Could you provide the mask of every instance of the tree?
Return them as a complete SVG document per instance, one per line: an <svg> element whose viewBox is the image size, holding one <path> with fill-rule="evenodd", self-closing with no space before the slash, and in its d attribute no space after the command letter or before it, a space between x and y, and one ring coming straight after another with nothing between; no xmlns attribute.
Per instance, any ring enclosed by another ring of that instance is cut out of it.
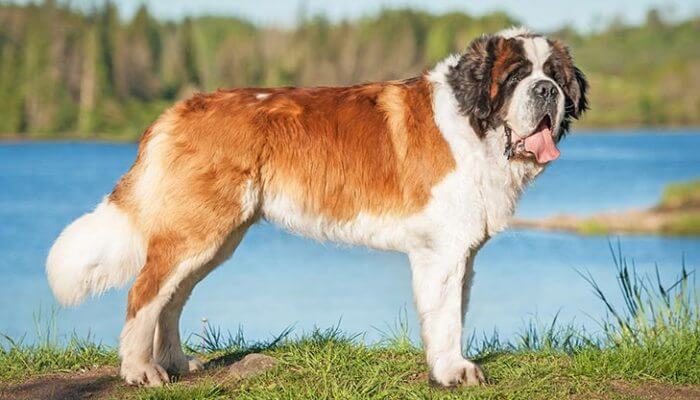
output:
<svg viewBox="0 0 700 400"><path fill-rule="evenodd" d="M193 24L191 18L186 18L183 22L181 35L182 47L182 52L184 61L185 77L188 83L201 87L203 83L199 68L197 48Z"/></svg>

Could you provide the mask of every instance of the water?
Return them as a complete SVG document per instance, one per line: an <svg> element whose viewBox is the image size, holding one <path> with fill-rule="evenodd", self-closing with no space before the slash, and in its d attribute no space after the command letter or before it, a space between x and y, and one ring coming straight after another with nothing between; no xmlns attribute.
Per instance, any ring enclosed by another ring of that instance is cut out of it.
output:
<svg viewBox="0 0 700 400"><path fill-rule="evenodd" d="M184 312L181 325L185 336L201 330L201 317L232 332L240 326L249 339L267 339L293 324L296 335L318 326L324 328L339 324L343 330L354 333L365 332L367 340L376 340L406 307L413 337L418 337L417 319L413 311L408 264L404 255L322 244L289 235L263 223L252 228L235 255L196 288ZM34 317L41 309L44 318L56 307L44 275L44 259L54 238L67 223L94 207L135 159L136 145L84 143L25 143L0 145L0 332L16 337L26 334L31 341L35 332ZM583 237L571 234L512 230L493 238L478 256L472 301L466 329L489 332L496 328L506 337L511 337L528 321L535 318L546 324L558 313L560 320L573 321L593 330L605 311L576 270L589 270L607 291L617 292L607 237ZM700 133L639 133L571 135L562 145L562 159L553 164L525 194L518 212L522 217L545 216L564 212L581 214L653 205L666 183L700 177ZM91 335L108 344L116 343L124 316L126 290L122 288L76 308L58 310L55 321L57 331L63 334ZM650 271L656 262L669 282L676 274L683 256L691 269L700 265L700 238L665 238L650 236L622 236L620 241L626 255L635 259L640 269Z"/></svg>

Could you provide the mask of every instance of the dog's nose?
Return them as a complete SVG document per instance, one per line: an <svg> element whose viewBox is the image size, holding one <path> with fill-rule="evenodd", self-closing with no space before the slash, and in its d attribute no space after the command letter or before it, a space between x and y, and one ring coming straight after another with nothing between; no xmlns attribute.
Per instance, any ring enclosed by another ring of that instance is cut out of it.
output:
<svg viewBox="0 0 700 400"><path fill-rule="evenodd" d="M558 92L556 85L550 80L541 80L536 82L533 88L533 91L535 96L547 101L551 101L556 99Z"/></svg>

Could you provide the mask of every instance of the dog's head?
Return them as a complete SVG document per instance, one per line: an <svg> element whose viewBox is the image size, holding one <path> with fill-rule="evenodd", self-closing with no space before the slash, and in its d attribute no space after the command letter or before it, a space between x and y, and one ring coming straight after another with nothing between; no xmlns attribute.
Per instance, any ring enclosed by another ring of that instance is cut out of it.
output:
<svg viewBox="0 0 700 400"><path fill-rule="evenodd" d="M559 41L551 40L523 29L519 28L504 31L496 35L483 36L474 40L456 64L450 68L446 78L457 99L461 112L468 117L472 126L479 136L485 136L493 131L512 136L506 139L508 157L536 160L540 165L557 158L559 154L556 145L569 128L572 120L577 119L587 108L586 92L588 85L583 73L575 66L568 48Z"/></svg>

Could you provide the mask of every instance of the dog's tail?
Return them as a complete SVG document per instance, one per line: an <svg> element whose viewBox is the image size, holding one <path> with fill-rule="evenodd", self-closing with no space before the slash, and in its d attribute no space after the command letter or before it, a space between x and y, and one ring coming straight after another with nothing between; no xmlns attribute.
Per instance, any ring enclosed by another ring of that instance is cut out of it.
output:
<svg viewBox="0 0 700 400"><path fill-rule="evenodd" d="M127 215L106 197L103 202L92 212L80 217L65 228L51 248L46 263L46 270L50 286L57 300L65 306L80 304L88 294L96 295L114 287L121 286L138 273L145 263L145 248L141 233L134 228Z"/></svg>

